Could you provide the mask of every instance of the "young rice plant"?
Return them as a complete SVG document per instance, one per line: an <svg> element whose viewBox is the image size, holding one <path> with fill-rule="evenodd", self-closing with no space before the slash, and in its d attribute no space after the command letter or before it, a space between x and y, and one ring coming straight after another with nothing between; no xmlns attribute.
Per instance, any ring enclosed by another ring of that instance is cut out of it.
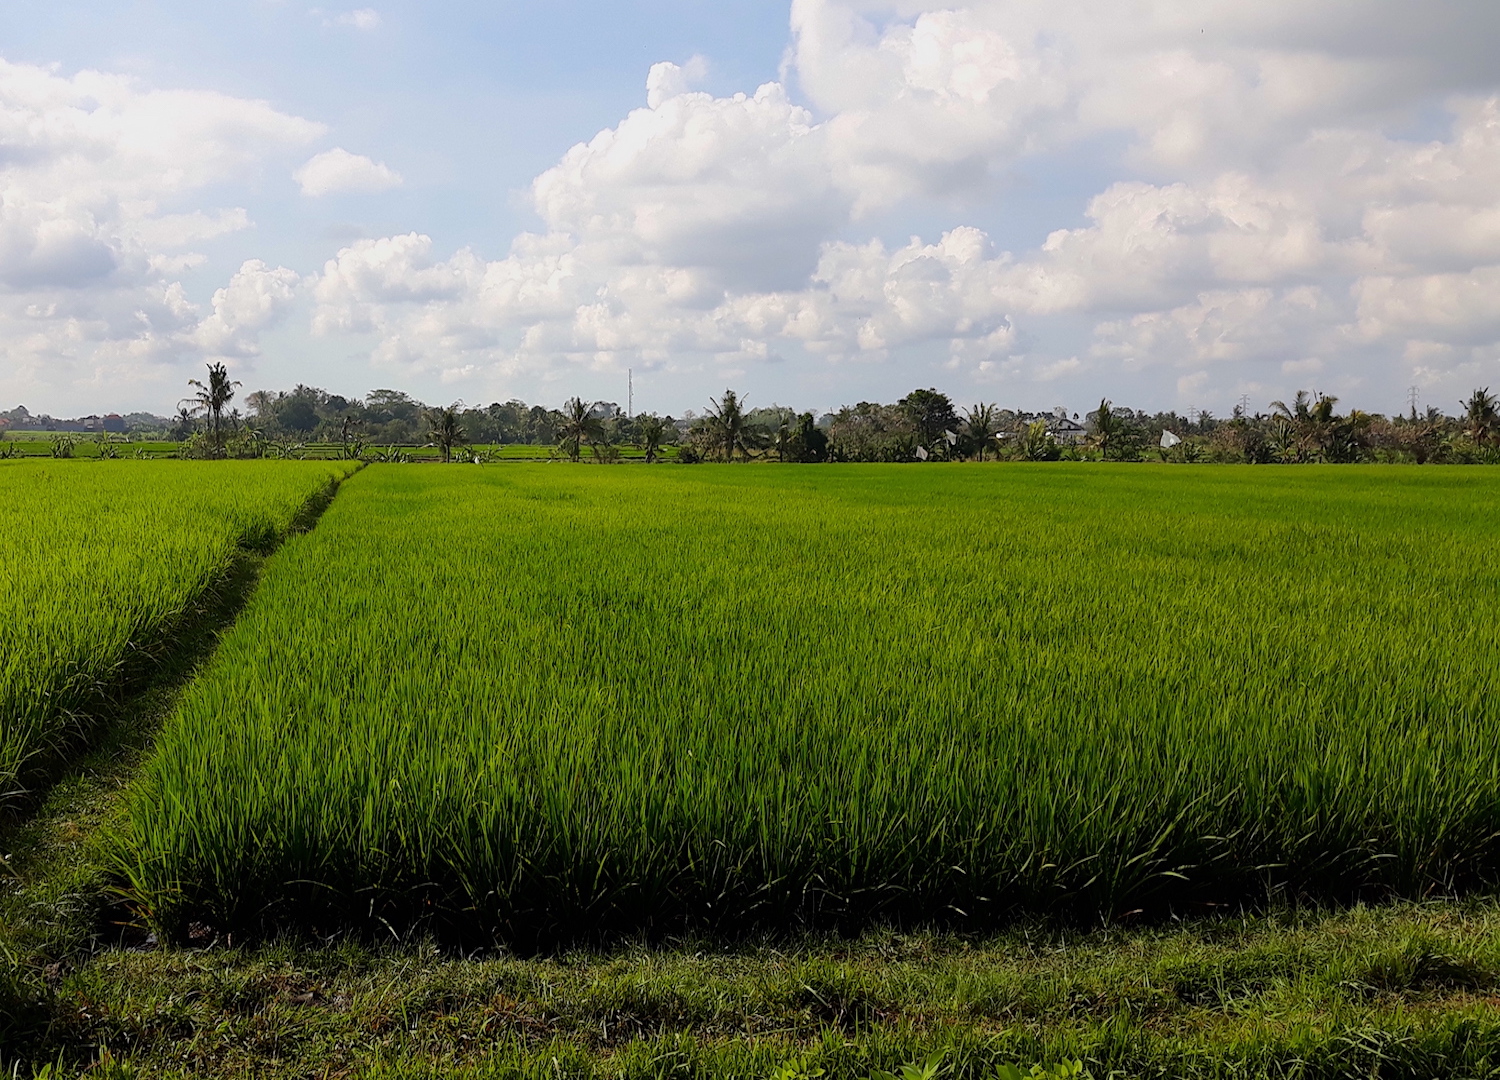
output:
<svg viewBox="0 0 1500 1080"><path fill-rule="evenodd" d="M191 915L227 927L377 928L423 922L442 931L526 942L684 929L863 925L883 919L979 926L1027 912L1091 918L1297 898L1417 896L1492 883L1500 866L1500 755L1497 744L1500 481L1484 470L1107 468L1067 464L1036 467L868 467L371 469L350 480L318 528L274 555L256 597L169 724L136 790L120 862L141 907L168 928Z"/></svg>
<svg viewBox="0 0 1500 1080"><path fill-rule="evenodd" d="M155 646L177 617L228 569L239 548L264 546L285 532L310 498L324 491L350 469L331 463L267 466L261 463L7 461L0 464L0 661L0 808L18 793L37 759L60 752L86 712L132 657Z"/></svg>

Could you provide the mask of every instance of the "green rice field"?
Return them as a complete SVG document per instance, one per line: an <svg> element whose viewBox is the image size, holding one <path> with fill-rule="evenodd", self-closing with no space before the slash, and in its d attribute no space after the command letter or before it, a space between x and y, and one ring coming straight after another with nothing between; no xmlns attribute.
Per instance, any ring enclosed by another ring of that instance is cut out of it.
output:
<svg viewBox="0 0 1500 1080"><path fill-rule="evenodd" d="M63 751L69 735L78 731L84 714L132 658L153 647L191 603L225 573L238 551L280 538L311 498L327 491L350 467L328 463L267 467L264 463L90 462L45 462L0 460L0 735L0 808L24 786L30 765Z"/></svg>
<svg viewBox="0 0 1500 1080"><path fill-rule="evenodd" d="M96 436L86 433L59 433L52 437L30 432L13 434L0 440L0 460L11 458L53 458L56 441L61 440L67 444L69 456L78 459L100 459L100 444ZM176 456L182 444L176 442L157 440L127 440L117 435L109 444L116 458L159 458Z"/></svg>
<svg viewBox="0 0 1500 1080"><path fill-rule="evenodd" d="M78 459L97 459L101 456L98 438L86 433L59 433L55 436L21 431L0 439L0 458L53 458L56 438L68 439L70 457ZM455 455L478 455L489 461L549 461L559 456L553 444L479 443L456 448ZM347 446L341 442L312 442L294 444L284 455L278 443L262 449L263 457L279 460L343 460L346 456ZM179 441L126 439L118 437L109 444L116 458L177 458L185 445ZM441 460L441 450L433 444L361 444L362 454L368 459L393 450L403 453L413 462L436 462ZM616 444L613 449L621 461L644 462L644 451L630 444ZM660 461L674 461L679 448L674 443L659 447L657 454ZM593 460L587 446L583 453L584 460Z"/></svg>
<svg viewBox="0 0 1500 1080"><path fill-rule="evenodd" d="M166 929L197 919L221 928L384 929L419 926L472 938L525 942L704 929L854 928L884 921L980 927L1038 913L1079 919L1214 911L1273 900L1422 897L1494 885L1500 869L1500 754L1497 737L1500 484L1487 469L1312 467L1294 469L1059 466L586 468L517 464L490 468L370 468L349 480L315 529L271 557L256 595L172 715L132 790L115 858L139 909Z"/></svg>

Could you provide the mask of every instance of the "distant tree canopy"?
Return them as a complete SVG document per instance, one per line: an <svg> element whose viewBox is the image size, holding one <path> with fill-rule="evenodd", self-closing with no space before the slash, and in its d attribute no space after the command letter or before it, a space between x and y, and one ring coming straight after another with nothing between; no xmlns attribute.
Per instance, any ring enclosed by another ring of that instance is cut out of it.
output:
<svg viewBox="0 0 1500 1080"><path fill-rule="evenodd" d="M834 414L828 428L828 444L829 460L851 462L889 462L914 460L922 434L908 411L899 405L861 402L853 407L844 407Z"/></svg>
<svg viewBox="0 0 1500 1080"><path fill-rule="evenodd" d="M247 423L266 437L309 441L344 441L353 430L367 443L390 444L411 444L429 441L431 407L400 390L374 389L363 399L340 396L315 387L299 385L290 391L258 390L246 396ZM441 411L452 414L448 419L467 442L554 444L561 421L561 412L513 400L480 407L444 406Z"/></svg>
<svg viewBox="0 0 1500 1080"><path fill-rule="evenodd" d="M929 453L944 452L947 445L947 432L956 432L960 425L959 419L952 402L947 396L933 389L919 389L911 392L898 403L917 432L920 442Z"/></svg>
<svg viewBox="0 0 1500 1080"><path fill-rule="evenodd" d="M1450 416L1435 408L1387 417L1353 410L1340 414L1337 397L1305 390L1254 415L1237 408L1227 420L1205 412L1142 412L1104 400L1087 414L1014 410L982 402L959 409L949 396L933 388L917 388L892 404L864 401L820 416L777 404L750 406L743 395L731 388L706 403L701 416L626 415L617 403L573 398L560 410L513 399L483 406L445 406L441 440L447 448L468 444L532 444L576 460L617 461L620 447L638 446L653 462L675 445L678 461L893 462L960 460L1077 460L1281 463L1379 461L1439 462L1500 461L1500 404L1487 388L1475 390ZM244 396L245 416L227 410L234 385L221 368L165 429L180 439L218 427L220 443L243 427L259 438L348 443L354 431L363 445L428 443L435 438L431 408L403 391L377 388L362 398L341 396L304 384L287 391L258 390Z"/></svg>

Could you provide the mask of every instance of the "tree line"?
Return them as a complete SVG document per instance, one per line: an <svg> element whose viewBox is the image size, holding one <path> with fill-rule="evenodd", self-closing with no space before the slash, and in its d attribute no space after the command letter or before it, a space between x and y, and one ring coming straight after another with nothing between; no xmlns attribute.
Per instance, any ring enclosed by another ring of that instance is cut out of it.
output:
<svg viewBox="0 0 1500 1080"><path fill-rule="evenodd" d="M703 461L878 462L1024 460L1087 460L1270 463L1409 462L1500 463L1500 403L1488 388L1474 390L1455 417L1434 408L1389 416L1353 410L1340 414L1332 395L1303 391L1254 415L1239 407L1228 417L1131 410L1105 399L1083 416L1013 410L982 402L962 409L938 389L917 389L892 404L861 402L821 416L777 405L750 408L744 396L731 389L709 401L703 413L627 415L616 403L571 398L559 410L515 400L483 406L429 406L398 390L375 390L361 400L302 385L288 392L256 391L244 396L245 413L234 404L238 387L222 364L212 364L206 380L189 380L195 392L181 403L170 433L200 456L253 456L309 442L329 443L366 456L412 444L434 446L445 461L474 444L530 444L572 461L617 462L624 447L638 448L648 463L669 456L683 464Z"/></svg>

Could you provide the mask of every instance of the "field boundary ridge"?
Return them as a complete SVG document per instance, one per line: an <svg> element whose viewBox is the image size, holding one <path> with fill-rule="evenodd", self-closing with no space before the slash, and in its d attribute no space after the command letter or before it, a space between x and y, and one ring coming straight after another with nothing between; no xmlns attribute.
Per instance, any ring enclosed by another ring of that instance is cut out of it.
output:
<svg viewBox="0 0 1500 1080"><path fill-rule="evenodd" d="M15 829L35 812L55 784L76 772L104 732L135 714L137 699L155 690L164 680L173 684L173 692L186 684L248 602L258 582L264 561L290 539L311 532L333 501L342 483L365 467L360 462L345 477L332 477L305 500L285 529L270 533L248 533L240 538L228 565L173 617L165 621L147 640L133 641L110 677L103 679L83 704L69 712L63 733L55 745L40 750L9 791L0 791L0 848ZM0 870L6 865L0 851Z"/></svg>

